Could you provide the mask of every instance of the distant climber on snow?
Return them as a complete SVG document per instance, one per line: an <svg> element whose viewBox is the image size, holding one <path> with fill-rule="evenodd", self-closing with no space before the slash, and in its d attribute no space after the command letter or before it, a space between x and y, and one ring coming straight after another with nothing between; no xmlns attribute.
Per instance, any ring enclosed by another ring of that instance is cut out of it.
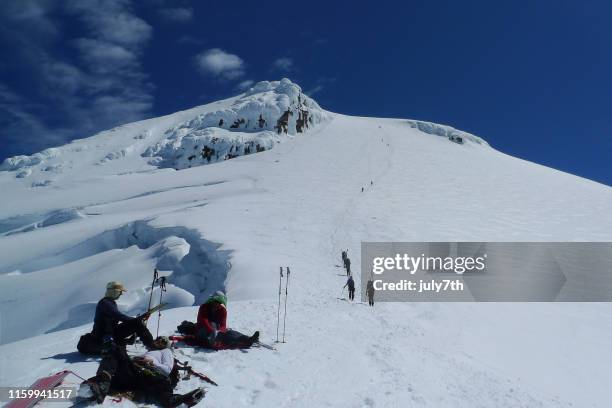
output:
<svg viewBox="0 0 612 408"><path fill-rule="evenodd" d="M343 288L348 286L349 296L349 300L354 300L355 284L352 276L349 276L349 277L346 284L345 284Z"/></svg>
<svg viewBox="0 0 612 408"><path fill-rule="evenodd" d="M139 316L135 317L128 316L120 312L115 301L127 290L121 282L113 281L107 284L105 295L98 303L95 310L94 323L92 332L81 337L76 348L83 354L100 354L102 343L106 337L112 337L118 346L124 346L133 343L136 335L140 338L145 346L151 347L153 343L153 336L147 328L144 322L150 317L149 312Z"/></svg>
<svg viewBox="0 0 612 408"><path fill-rule="evenodd" d="M347 276L350 276L351 274L350 266L351 262L347 255L347 257L344 260L344 266L347 272Z"/></svg>
<svg viewBox="0 0 612 408"><path fill-rule="evenodd" d="M218 290L214 295L209 298L205 303L200 306L195 327L195 335L199 344L214 349L225 349L248 348L259 341L259 333L257 330L251 337L226 327L227 315L227 299L225 294Z"/></svg>
<svg viewBox="0 0 612 408"><path fill-rule="evenodd" d="M366 293L368 298L368 302L370 306L373 306L374 304L374 295L375 291L374 287L373 282L372 280L368 280L366 288Z"/></svg>
<svg viewBox="0 0 612 408"><path fill-rule="evenodd" d="M170 346L170 340L166 337L158 337L152 343L149 351L143 355L130 358L124 348L120 347L109 338L103 343L102 359L97 370L97 374L84 382L79 391L80 396L102 403L106 395L118 392L133 392L135 399L148 402L152 399L164 407L174 407L184 404L191 407L196 404L204 397L205 389L198 388L186 394L174 394L173 391L179 380L178 370Z"/></svg>
<svg viewBox="0 0 612 408"><path fill-rule="evenodd" d="M343 264L343 266L345 266L347 257L347 251L344 251L344 249L341 253L342 260Z"/></svg>

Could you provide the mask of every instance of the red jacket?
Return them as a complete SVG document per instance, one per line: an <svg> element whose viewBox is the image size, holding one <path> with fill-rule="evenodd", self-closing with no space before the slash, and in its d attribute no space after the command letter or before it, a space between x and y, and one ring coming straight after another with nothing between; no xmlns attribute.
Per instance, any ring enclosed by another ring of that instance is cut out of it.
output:
<svg viewBox="0 0 612 408"><path fill-rule="evenodd" d="M224 332L228 329L226 328L227 310L223 304L215 302L202 304L200 307L197 318L196 328L196 332L203 328L209 333L213 332L212 323L215 323L218 331Z"/></svg>

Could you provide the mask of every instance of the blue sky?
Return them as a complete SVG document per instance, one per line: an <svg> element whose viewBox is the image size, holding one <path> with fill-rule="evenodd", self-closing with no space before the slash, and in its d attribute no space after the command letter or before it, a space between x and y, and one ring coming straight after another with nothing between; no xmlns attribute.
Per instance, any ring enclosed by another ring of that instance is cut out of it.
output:
<svg viewBox="0 0 612 408"><path fill-rule="evenodd" d="M328 110L356 115L421 119L450 125L483 137L497 149L522 158L612 185L612 27L607 20L612 13L612 3L601 1L378 1L365 4L326 1L288 2L198 2L162 0L54 1L4 0L0 5L0 158L18 154L28 154L134 120L162 115L239 93L255 80L291 78Z"/></svg>

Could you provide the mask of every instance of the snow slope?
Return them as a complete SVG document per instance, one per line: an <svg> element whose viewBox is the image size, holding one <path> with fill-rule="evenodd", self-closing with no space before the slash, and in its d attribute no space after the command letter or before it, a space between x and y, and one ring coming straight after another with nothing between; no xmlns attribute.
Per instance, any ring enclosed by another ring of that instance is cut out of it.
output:
<svg viewBox="0 0 612 408"><path fill-rule="evenodd" d="M5 161L0 172L0 254L0 385L28 385L35 378L68 366L85 376L95 372L96 361L82 359L74 353L77 336L89 330L93 309L107 281L120 279L131 289L119 302L124 311L136 314L147 306L152 268L158 267L171 283L167 298L175 309L164 312L160 332L169 334L182 319L195 320L196 305L217 289L228 290L230 326L248 332L259 328L265 340L275 339L278 266L291 266L287 325L288 341L273 352L263 349L209 353L182 347L178 352L219 382L206 399L213 406L327 406L524 407L609 406L609 340L612 330L609 304L377 304L374 308L339 300L344 279L339 263L341 249L348 248L354 269L358 270L360 241L609 241L612 237L612 190L606 186L505 155L477 137L443 126L418 121L351 117L325 112L288 80L259 84L241 96L168 116L130 124L35 155ZM226 160L186 159L185 153L213 142L224 154L231 145L243 151L252 141L266 146L266 151ZM299 102L306 104L314 121L297 133L295 115L290 117L287 134L274 129L275 118L289 108L297 110ZM250 128L261 112L266 112L266 128ZM452 134L464 137L462 146L447 140ZM226 126L244 116L246 122L235 129Z"/></svg>

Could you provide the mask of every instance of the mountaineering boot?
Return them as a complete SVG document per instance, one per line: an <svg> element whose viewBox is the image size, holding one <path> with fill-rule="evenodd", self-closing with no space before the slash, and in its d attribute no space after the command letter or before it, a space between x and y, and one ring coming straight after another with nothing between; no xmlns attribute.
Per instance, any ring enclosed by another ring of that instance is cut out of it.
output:
<svg viewBox="0 0 612 408"><path fill-rule="evenodd" d="M182 396L182 403L183 403L190 407L195 405L197 404L204 398L205 394L205 389L203 388L198 388Z"/></svg>
<svg viewBox="0 0 612 408"><path fill-rule="evenodd" d="M107 394L110 387L109 388L110 383L104 383L90 382L89 385L91 391L93 396L92 399L94 399L100 404L103 402Z"/></svg>
<svg viewBox="0 0 612 408"><path fill-rule="evenodd" d="M173 408L177 407L183 403L183 395L181 394L173 394L168 400L166 404L164 404L164 406L169 408Z"/></svg>
<svg viewBox="0 0 612 408"><path fill-rule="evenodd" d="M90 399L95 399L99 403L103 402L110 389L111 377L109 373L105 371L102 371L95 376L87 380L84 384L88 384L91 394Z"/></svg>
<svg viewBox="0 0 612 408"><path fill-rule="evenodd" d="M190 407L195 405L203 399L205 395L205 388L198 388L186 394L173 394L170 398L167 405L171 408L177 407L182 404L184 404Z"/></svg>
<svg viewBox="0 0 612 408"><path fill-rule="evenodd" d="M249 336L249 341L250 345L251 345L258 342L259 340L259 331L256 331L250 338Z"/></svg>

